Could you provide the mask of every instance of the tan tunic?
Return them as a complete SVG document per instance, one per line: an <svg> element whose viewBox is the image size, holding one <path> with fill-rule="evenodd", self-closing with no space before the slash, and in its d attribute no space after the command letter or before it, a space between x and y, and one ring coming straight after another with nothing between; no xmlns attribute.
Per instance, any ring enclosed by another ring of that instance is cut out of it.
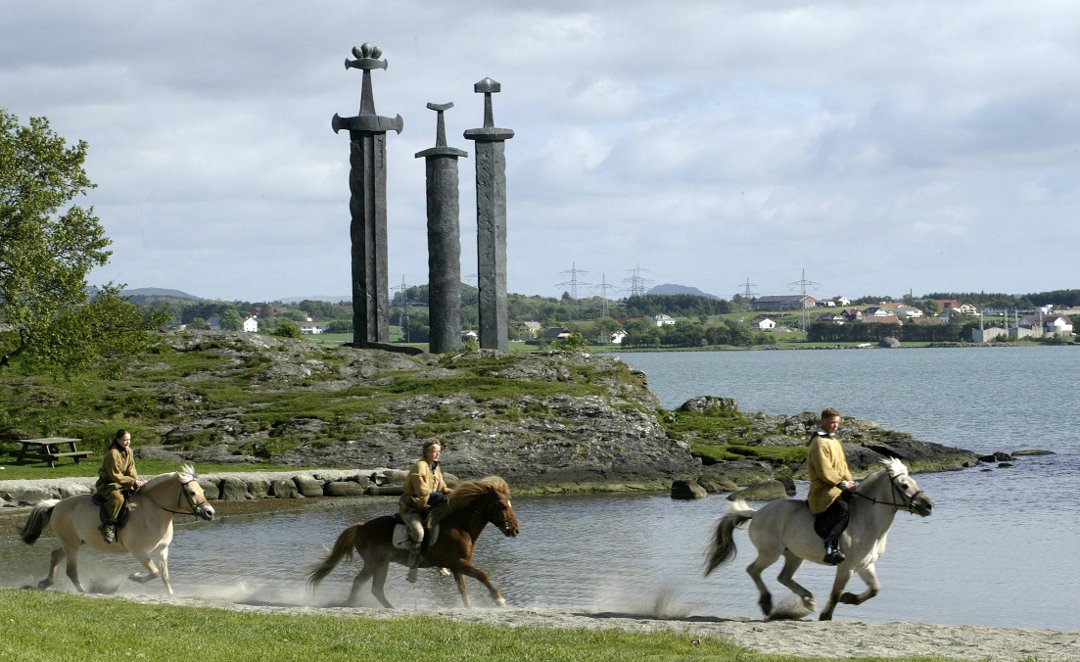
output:
<svg viewBox="0 0 1080 662"><path fill-rule="evenodd" d="M448 491L448 487L438 466L433 471L426 460L421 459L413 465L406 480L403 493L399 500L399 511L404 518L411 512L424 513L428 507L428 497L433 491L444 492Z"/></svg>
<svg viewBox="0 0 1080 662"><path fill-rule="evenodd" d="M108 493L122 489L135 487L138 479L134 458L134 453L130 447L125 449L112 444L106 452L94 490L103 497Z"/></svg>
<svg viewBox="0 0 1080 662"><path fill-rule="evenodd" d="M828 509L842 491L837 485L842 481L853 481L852 476L847 464L845 455L840 440L816 433L810 443L807 462L810 485L808 502L811 512L816 515Z"/></svg>

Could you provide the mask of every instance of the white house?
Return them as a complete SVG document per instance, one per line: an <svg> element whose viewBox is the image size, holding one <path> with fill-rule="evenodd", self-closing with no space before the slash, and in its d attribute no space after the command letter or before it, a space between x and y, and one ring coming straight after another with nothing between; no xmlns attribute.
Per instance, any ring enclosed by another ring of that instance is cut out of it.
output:
<svg viewBox="0 0 1080 662"><path fill-rule="evenodd" d="M614 344L621 344L623 340L628 334L623 330L618 330L610 333L610 342Z"/></svg>
<svg viewBox="0 0 1080 662"><path fill-rule="evenodd" d="M924 314L922 310L916 307L905 305L904 304L897 306L896 311L897 317L904 318L916 318L923 317Z"/></svg>
<svg viewBox="0 0 1080 662"><path fill-rule="evenodd" d="M312 321L307 321L299 324L300 332L303 334L314 335L323 333L324 329L318 324Z"/></svg>
<svg viewBox="0 0 1080 662"><path fill-rule="evenodd" d="M677 322L672 317L663 313L661 313L654 316L653 320L656 326L659 327L669 325L673 325Z"/></svg>
<svg viewBox="0 0 1080 662"><path fill-rule="evenodd" d="M258 332L258 322L256 316L248 316L243 322L243 326L242 328L244 332L253 333Z"/></svg>
<svg viewBox="0 0 1080 662"><path fill-rule="evenodd" d="M776 328L776 322L765 316L757 316L750 322L754 327L760 331L769 331Z"/></svg>

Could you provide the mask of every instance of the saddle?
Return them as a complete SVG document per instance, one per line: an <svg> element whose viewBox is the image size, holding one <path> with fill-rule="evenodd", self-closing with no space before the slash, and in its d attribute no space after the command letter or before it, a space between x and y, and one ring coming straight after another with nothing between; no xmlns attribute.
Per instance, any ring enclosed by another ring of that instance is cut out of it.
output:
<svg viewBox="0 0 1080 662"><path fill-rule="evenodd" d="M118 531L124 527L129 519L130 511L128 501L133 492L123 489L122 494L124 498L123 504L117 518L116 529ZM108 521L108 514L105 500L95 493L91 495L91 502L99 507L99 519L103 527Z"/></svg>
<svg viewBox="0 0 1080 662"><path fill-rule="evenodd" d="M395 524L392 535L392 544L395 549L404 550L409 550L411 547L411 539L409 535L407 526L399 512L393 516ZM425 519L424 536L421 545L421 554L425 553L428 547L434 543L438 536L440 526L428 527Z"/></svg>

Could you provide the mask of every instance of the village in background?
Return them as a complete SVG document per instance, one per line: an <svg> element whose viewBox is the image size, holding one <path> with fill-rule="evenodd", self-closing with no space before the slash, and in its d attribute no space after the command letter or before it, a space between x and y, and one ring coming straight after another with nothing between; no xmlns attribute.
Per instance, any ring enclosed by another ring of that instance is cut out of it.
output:
<svg viewBox="0 0 1080 662"><path fill-rule="evenodd" d="M566 291L561 298L508 294L510 340L526 349L561 344L643 348L778 345L797 343L873 344L920 343L973 343L1031 341L1059 344L1073 342L1075 325L1080 322L1080 289L1024 295L986 294L933 294L918 298L908 295L900 299L870 296L818 298L806 293L747 297L736 293L729 301L685 286L667 284L614 301L600 296L577 297ZM316 338L328 342L346 342L352 338L352 306L347 297L298 298L268 302L246 302L201 299L183 292L148 288L122 292L134 304L167 312L173 329L222 330ZM427 286L398 287L391 301L391 339L395 342L424 345L428 339ZM477 289L462 283L462 340L466 347L477 339Z"/></svg>

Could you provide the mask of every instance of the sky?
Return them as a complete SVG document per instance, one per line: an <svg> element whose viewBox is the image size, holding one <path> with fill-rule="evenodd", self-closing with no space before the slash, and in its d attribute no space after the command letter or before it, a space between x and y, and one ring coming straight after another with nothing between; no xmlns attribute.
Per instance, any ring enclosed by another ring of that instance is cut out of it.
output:
<svg viewBox="0 0 1080 662"><path fill-rule="evenodd" d="M506 143L508 291L521 294L626 297L631 290L673 282L720 296L807 293L817 297L973 292L1029 293L1080 287L1080 2L1037 0L1019 2L704 0L372 2L129 1L75 2L0 0L0 105L23 121L43 115L66 140L88 142L87 173L97 185L79 204L92 205L112 243L111 261L91 273L90 283L176 289L204 298L251 301L313 296L350 296L349 136L331 130L331 116L358 114L362 74L342 65L355 45L379 46L389 68L372 72L376 112L405 121L403 133L386 136L389 288L427 283L425 164L415 154L435 144L435 115L425 104L453 102L446 118L448 144L470 154L459 160L462 279L476 285L475 151L462 132L483 126L483 98L472 86L487 76L502 84L493 101L495 126L515 131Z"/></svg>

